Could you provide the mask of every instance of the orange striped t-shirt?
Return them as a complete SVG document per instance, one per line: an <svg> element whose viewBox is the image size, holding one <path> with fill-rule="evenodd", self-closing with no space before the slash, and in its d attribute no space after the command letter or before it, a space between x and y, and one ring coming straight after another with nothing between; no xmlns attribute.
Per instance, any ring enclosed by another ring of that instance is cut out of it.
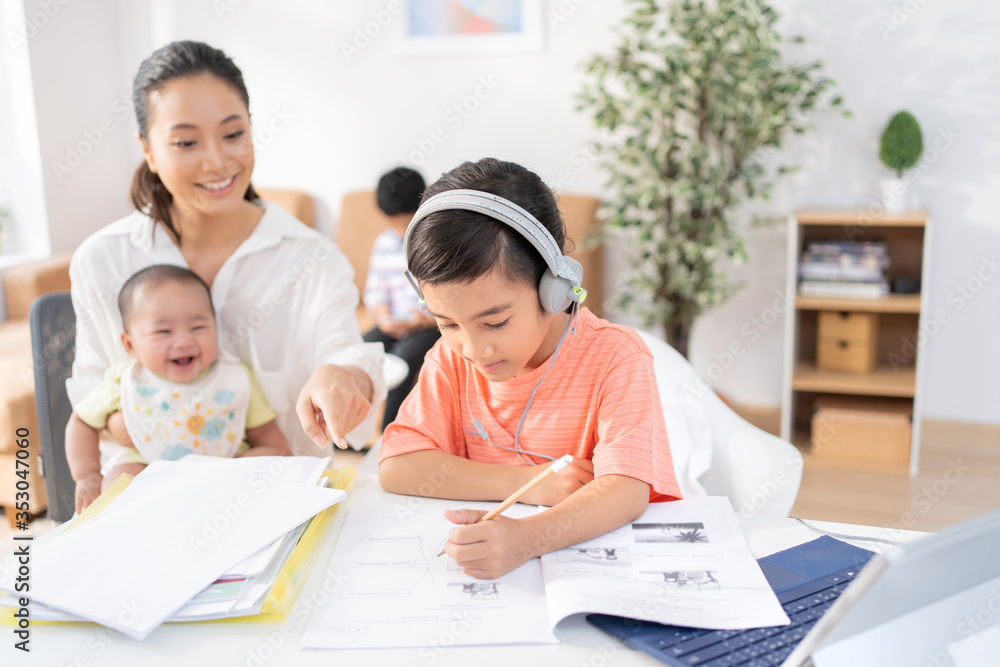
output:
<svg viewBox="0 0 1000 667"><path fill-rule="evenodd" d="M676 480L650 352L634 330L604 321L585 308L579 311L576 332L568 334L549 373L535 395L518 440L519 449L558 457L568 454L594 461L595 476L614 474L632 477L651 485L650 502L678 499L682 496ZM516 453L495 447L482 439L472 424L473 418L478 419L496 445L513 449L514 435L530 394L550 364L551 358L527 375L500 382L489 382L440 339L427 355L416 384L383 435L381 460L420 450L437 449L475 461L526 466ZM526 454L525 458L541 464L548 460Z"/></svg>

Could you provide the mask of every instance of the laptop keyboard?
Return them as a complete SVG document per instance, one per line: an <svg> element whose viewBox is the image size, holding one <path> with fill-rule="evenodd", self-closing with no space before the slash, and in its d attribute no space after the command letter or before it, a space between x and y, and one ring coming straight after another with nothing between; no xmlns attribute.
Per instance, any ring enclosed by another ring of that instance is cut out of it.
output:
<svg viewBox="0 0 1000 667"><path fill-rule="evenodd" d="M713 667L767 667L781 664L858 573L859 568L849 568L827 577L788 590L777 596L791 621L791 625L747 630L710 630L663 626L663 633L653 639L645 639L648 653L660 652L668 664Z"/></svg>

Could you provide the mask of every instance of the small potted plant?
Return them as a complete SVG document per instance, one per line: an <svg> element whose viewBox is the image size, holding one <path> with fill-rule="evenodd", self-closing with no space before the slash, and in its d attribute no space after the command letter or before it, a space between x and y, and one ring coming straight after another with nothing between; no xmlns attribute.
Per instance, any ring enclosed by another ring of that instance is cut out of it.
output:
<svg viewBox="0 0 1000 667"><path fill-rule="evenodd" d="M890 120L881 137L880 144L880 158L885 165L895 171L895 177L885 178L880 183L880 198L888 213L900 213L906 210L908 199L906 192L908 185L903 178L903 172L917 164L921 156L923 148L922 134L919 124L913 115L905 111L899 111Z"/></svg>

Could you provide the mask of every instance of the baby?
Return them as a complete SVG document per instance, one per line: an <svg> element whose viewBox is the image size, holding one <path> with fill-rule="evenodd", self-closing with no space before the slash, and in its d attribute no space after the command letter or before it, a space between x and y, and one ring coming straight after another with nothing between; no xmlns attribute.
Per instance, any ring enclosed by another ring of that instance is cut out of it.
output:
<svg viewBox="0 0 1000 667"><path fill-rule="evenodd" d="M291 455L288 442L275 423L276 416L250 374L249 369L228 353L218 351L215 316L209 286L190 270L174 265L154 265L135 273L123 286L118 300L123 326L121 341L131 359L110 368L104 380L76 405L66 429L65 450L75 487L75 511L82 512L120 473L137 474L153 459L175 460L190 453L211 456ZM106 427L109 415L121 411L132 447L100 439L100 431Z"/></svg>

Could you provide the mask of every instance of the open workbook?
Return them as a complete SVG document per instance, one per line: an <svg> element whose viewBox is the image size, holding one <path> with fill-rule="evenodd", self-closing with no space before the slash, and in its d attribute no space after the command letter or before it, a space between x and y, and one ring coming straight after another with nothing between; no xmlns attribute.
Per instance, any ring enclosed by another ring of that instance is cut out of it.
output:
<svg viewBox="0 0 1000 667"><path fill-rule="evenodd" d="M338 591L314 612L302 641L301 648L345 648L542 643L556 643L556 624L574 614L601 613L686 626L729 629L788 624L788 619L735 524L727 498L711 497L651 505L641 518L602 537L537 558L496 580L478 580L464 574L448 556L437 556L451 527L436 503L413 510L402 507L362 507L350 509L327 575L339 583ZM543 510L516 504L504 515L517 517ZM487 508L491 505L461 502L450 505Z"/></svg>

